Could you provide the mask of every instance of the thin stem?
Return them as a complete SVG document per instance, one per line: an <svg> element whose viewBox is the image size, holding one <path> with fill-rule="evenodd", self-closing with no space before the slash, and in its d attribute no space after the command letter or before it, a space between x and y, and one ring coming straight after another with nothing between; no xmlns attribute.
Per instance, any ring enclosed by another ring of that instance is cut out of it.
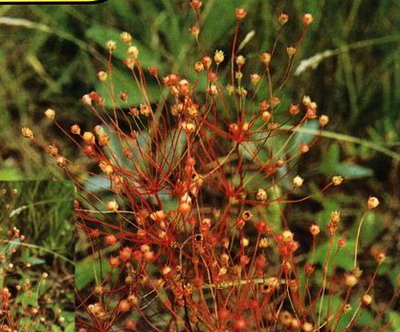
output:
<svg viewBox="0 0 400 332"><path fill-rule="evenodd" d="M356 239L355 243L354 260L354 268L358 267L357 266L357 261L358 247L360 234L363 223L368 212L368 211L369 210L365 211L362 217L358 227Z"/></svg>

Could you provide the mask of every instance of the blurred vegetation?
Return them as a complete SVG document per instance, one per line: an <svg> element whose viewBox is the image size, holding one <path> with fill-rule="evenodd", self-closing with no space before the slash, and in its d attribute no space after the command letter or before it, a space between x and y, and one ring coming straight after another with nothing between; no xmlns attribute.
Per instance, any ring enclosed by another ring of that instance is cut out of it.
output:
<svg viewBox="0 0 400 332"><path fill-rule="evenodd" d="M0 287L7 287L13 292L17 285L23 286L28 278L35 289L34 296L29 295L29 291L20 291L13 301L20 304L14 315L20 315L19 328L27 327L36 331L74 331L74 254L75 234L72 205L73 197L73 184L69 182L37 181L23 181L21 182L0 182L0 215L1 222L0 231L0 251L5 262L1 262L1 269ZM20 230L20 234L24 236L24 241L17 237L10 239L14 227ZM40 308L40 313L27 317L30 308ZM41 280L42 273L48 273L48 280ZM46 324L39 323L39 317L46 317ZM10 270L6 267L11 263L15 266ZM65 322L57 322L60 316ZM26 264L30 264L31 268L26 268Z"/></svg>

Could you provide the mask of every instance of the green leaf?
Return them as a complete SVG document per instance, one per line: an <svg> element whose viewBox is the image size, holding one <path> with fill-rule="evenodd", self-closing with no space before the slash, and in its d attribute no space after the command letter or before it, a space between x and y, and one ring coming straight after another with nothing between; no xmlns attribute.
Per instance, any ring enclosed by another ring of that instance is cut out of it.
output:
<svg viewBox="0 0 400 332"><path fill-rule="evenodd" d="M101 262L97 255L92 255L75 264L76 265L75 274L75 285L78 290L82 290L86 286L95 280L97 275L98 279L102 275L106 274L110 269L107 259L102 259Z"/></svg>
<svg viewBox="0 0 400 332"><path fill-rule="evenodd" d="M338 238L336 238L332 246L331 254L330 254L328 266L328 273L332 272L333 263L337 267L342 268L346 270L351 270L353 267L353 265L355 242L354 240L349 240L344 247L340 249L334 261L333 261L336 251L337 253L338 246L337 242ZM315 258L315 262L320 264L323 266L328 255L329 247L329 241L324 241L324 243L317 246L316 251Z"/></svg>
<svg viewBox="0 0 400 332"><path fill-rule="evenodd" d="M379 219L377 215L372 211L370 211L365 218L365 219L362 226L361 232L361 236L360 240L362 245L365 246L371 245L384 229L382 223ZM358 227L358 223L356 223L355 227Z"/></svg>
<svg viewBox="0 0 400 332"><path fill-rule="evenodd" d="M322 173L329 176L337 174L336 173L336 167L339 162L340 156L340 148L338 144L334 143L329 146L329 147L327 152L325 153L323 158L321 158L321 163L319 167L321 173Z"/></svg>
<svg viewBox="0 0 400 332"><path fill-rule="evenodd" d="M23 180L24 178L21 172L16 168L7 167L5 168L0 169L0 181L14 181Z"/></svg>
<svg viewBox="0 0 400 332"><path fill-rule="evenodd" d="M400 264L396 264L396 265L391 271L390 269L389 276L390 280L394 288L397 288L398 286L398 279L400 275Z"/></svg>
<svg viewBox="0 0 400 332"><path fill-rule="evenodd" d="M399 313L392 310L389 310L386 315L388 320L391 322L391 327L394 329L392 330L397 332L400 328L400 315Z"/></svg>
<svg viewBox="0 0 400 332"><path fill-rule="evenodd" d="M46 263L46 261L40 258L36 257L29 257L26 261L32 265L38 265Z"/></svg>
<svg viewBox="0 0 400 332"><path fill-rule="evenodd" d="M348 179L353 179L360 178L369 177L373 175L373 171L372 169L357 165L352 164L345 162L343 162L335 167L335 169L336 173L341 175Z"/></svg>

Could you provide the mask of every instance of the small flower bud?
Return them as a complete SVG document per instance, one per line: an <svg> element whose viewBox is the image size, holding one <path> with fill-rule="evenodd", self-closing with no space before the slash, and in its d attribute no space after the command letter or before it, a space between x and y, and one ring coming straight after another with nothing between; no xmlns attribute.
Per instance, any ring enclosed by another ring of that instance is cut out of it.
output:
<svg viewBox="0 0 400 332"><path fill-rule="evenodd" d="M255 85L259 83L261 78L259 74L251 74L250 76L250 80L253 85Z"/></svg>
<svg viewBox="0 0 400 332"><path fill-rule="evenodd" d="M132 70L135 66L135 62L133 58L126 58L123 62L126 67Z"/></svg>
<svg viewBox="0 0 400 332"><path fill-rule="evenodd" d="M249 211L245 210L247 211L244 211L241 215L242 219L246 221L250 220L252 218L253 214Z"/></svg>
<svg viewBox="0 0 400 332"><path fill-rule="evenodd" d="M50 155L55 156L58 154L58 149L57 147L53 145L50 145L47 147L47 151Z"/></svg>
<svg viewBox="0 0 400 332"><path fill-rule="evenodd" d="M215 52L214 59L215 63L218 65L224 61L224 55L223 51L218 50Z"/></svg>
<svg viewBox="0 0 400 332"><path fill-rule="evenodd" d="M367 208L370 210L376 208L380 203L378 199L378 198L372 196L368 198L367 204Z"/></svg>
<svg viewBox="0 0 400 332"><path fill-rule="evenodd" d="M195 25L190 28L189 29L190 34L191 34L197 38L198 38L200 32L200 28L196 25Z"/></svg>
<svg viewBox="0 0 400 332"><path fill-rule="evenodd" d="M304 181L300 176L296 176L293 180L292 182L295 187L300 187L302 186Z"/></svg>
<svg viewBox="0 0 400 332"><path fill-rule="evenodd" d="M84 141L86 143L90 145L94 145L95 143L95 136L90 132L85 132L82 137L82 138Z"/></svg>
<svg viewBox="0 0 400 332"><path fill-rule="evenodd" d="M71 133L78 135L82 134L81 133L81 130L79 125L75 124L73 125L72 125L70 129Z"/></svg>
<svg viewBox="0 0 400 332"><path fill-rule="evenodd" d="M292 104L289 109L289 113L292 115L294 115L298 114L300 110L298 105L294 105Z"/></svg>
<svg viewBox="0 0 400 332"><path fill-rule="evenodd" d="M229 83L226 87L226 92L227 90L228 95L232 95L234 91L234 87L230 84Z"/></svg>
<svg viewBox="0 0 400 332"><path fill-rule="evenodd" d="M310 232L313 236L317 236L320 232L320 227L317 225L314 224L310 226Z"/></svg>
<svg viewBox="0 0 400 332"><path fill-rule="evenodd" d="M335 211L331 213L330 221L334 224L338 224L339 223L341 218L340 216L340 212L339 211Z"/></svg>
<svg viewBox="0 0 400 332"><path fill-rule="evenodd" d="M63 156L59 156L56 158L56 162L59 167L65 167L66 165L66 160Z"/></svg>
<svg viewBox="0 0 400 332"><path fill-rule="evenodd" d="M236 64L240 67L244 65L246 60L245 61L245 57L241 55L240 55L236 57Z"/></svg>
<svg viewBox="0 0 400 332"><path fill-rule="evenodd" d="M303 97L302 101L305 106L309 107L309 106L311 103L311 98L308 96L303 96Z"/></svg>
<svg viewBox="0 0 400 332"><path fill-rule="evenodd" d="M313 16L311 14L307 13L303 15L303 22L304 26L308 26L309 25L313 22Z"/></svg>
<svg viewBox="0 0 400 332"><path fill-rule="evenodd" d="M184 129L187 134L191 134L195 132L196 131L196 127L195 123L191 122L183 122L182 124L182 128Z"/></svg>
<svg viewBox="0 0 400 332"><path fill-rule="evenodd" d="M110 246L114 245L117 241L117 238L113 235L108 235L107 237L106 235L104 242L105 240L106 245Z"/></svg>
<svg viewBox="0 0 400 332"><path fill-rule="evenodd" d="M119 206L118 206L117 202L113 200L114 201L109 201L107 204L107 210L110 211L114 212L118 211Z"/></svg>
<svg viewBox="0 0 400 332"><path fill-rule="evenodd" d="M306 264L304 268L306 273L309 275L312 275L315 271L315 267L311 264Z"/></svg>
<svg viewBox="0 0 400 332"><path fill-rule="evenodd" d="M276 96L273 96L270 101L271 107L273 107L273 108L277 106L280 102L280 98Z"/></svg>
<svg viewBox="0 0 400 332"><path fill-rule="evenodd" d="M243 77L243 73L239 71L235 72L235 77L237 80L241 80Z"/></svg>
<svg viewBox="0 0 400 332"><path fill-rule="evenodd" d="M278 20L279 24L283 25L286 24L289 19L289 16L287 14L283 13L281 13L278 18Z"/></svg>
<svg viewBox="0 0 400 332"><path fill-rule="evenodd" d="M293 241L294 236L292 232L288 230L286 230L282 232L282 238L284 242L289 242Z"/></svg>
<svg viewBox="0 0 400 332"><path fill-rule="evenodd" d="M205 68L208 69L210 68L212 63L212 59L210 57L206 56L204 56L201 61Z"/></svg>
<svg viewBox="0 0 400 332"><path fill-rule="evenodd" d="M321 115L319 118L319 123L321 127L322 127L326 126L329 122L329 117L326 115Z"/></svg>
<svg viewBox="0 0 400 332"><path fill-rule="evenodd" d="M198 0L193 0L190 2L190 6L194 9L196 10L198 9L202 6L202 2Z"/></svg>
<svg viewBox="0 0 400 332"><path fill-rule="evenodd" d="M151 107L147 104L141 104L140 107L140 111L139 109L140 114L146 116L144 117L148 117L150 116L152 112Z"/></svg>
<svg viewBox="0 0 400 332"><path fill-rule="evenodd" d="M149 68L149 72L153 77L157 77L158 75L158 71L157 67L153 66Z"/></svg>
<svg viewBox="0 0 400 332"><path fill-rule="evenodd" d="M132 39L132 37L130 33L126 32L122 32L120 36L122 41L126 44L127 44L131 43Z"/></svg>
<svg viewBox="0 0 400 332"><path fill-rule="evenodd" d="M235 12L237 20L241 20L245 18L247 14L247 11L242 8L237 8Z"/></svg>
<svg viewBox="0 0 400 332"><path fill-rule="evenodd" d="M89 94L85 94L82 98L83 99L81 99L84 104L87 105L91 106L92 104L92 99Z"/></svg>
<svg viewBox="0 0 400 332"><path fill-rule="evenodd" d="M132 255L132 250L130 248L126 247L121 250L120 249L119 256L120 260L124 262L128 261L131 257Z"/></svg>
<svg viewBox="0 0 400 332"><path fill-rule="evenodd" d="M204 70L204 66L202 62L199 61L195 63L194 67L196 72L199 73L203 71Z"/></svg>
<svg viewBox="0 0 400 332"><path fill-rule="evenodd" d="M122 313L128 312L131 308L131 305L128 300L121 300L118 305L118 311Z"/></svg>
<svg viewBox="0 0 400 332"><path fill-rule="evenodd" d="M306 111L306 118L311 119L313 119L317 117L317 113L315 109L309 108Z"/></svg>
<svg viewBox="0 0 400 332"><path fill-rule="evenodd" d="M276 167L280 168L286 165L286 164L285 160L281 159L278 159L275 165L276 165Z"/></svg>
<svg viewBox="0 0 400 332"><path fill-rule="evenodd" d="M47 109L44 113L46 117L46 118L50 119L54 119L55 118L56 112L54 110L49 108L50 109Z"/></svg>
<svg viewBox="0 0 400 332"><path fill-rule="evenodd" d="M292 47L287 47L286 49L287 53L289 56L293 56L296 52L297 51L296 48L295 48L291 46Z"/></svg>
<svg viewBox="0 0 400 332"><path fill-rule="evenodd" d="M304 322L302 326L302 330L305 332L310 332L314 330L313 325L312 323L308 322Z"/></svg>
<svg viewBox="0 0 400 332"><path fill-rule="evenodd" d="M301 153L303 154L308 152L309 150L309 146L306 144L301 144L300 147L300 153Z"/></svg>
<svg viewBox="0 0 400 332"><path fill-rule="evenodd" d="M272 116L270 112L268 111L264 111L263 113L262 111L261 118L266 122L268 122L271 118Z"/></svg>
<svg viewBox="0 0 400 332"><path fill-rule="evenodd" d="M259 247L261 248L265 248L269 247L269 242L268 238L262 238L259 243Z"/></svg>
<svg viewBox="0 0 400 332"><path fill-rule="evenodd" d="M378 264L382 264L386 259L386 254L384 252L380 252L376 254L375 257L376 260Z"/></svg>
<svg viewBox="0 0 400 332"><path fill-rule="evenodd" d="M218 89L216 85L215 84L211 84L207 90L207 93L211 95L212 96L216 96L218 93Z"/></svg>
<svg viewBox="0 0 400 332"><path fill-rule="evenodd" d="M97 78L102 82L106 82L107 78L107 73L103 71L99 71L97 74Z"/></svg>
<svg viewBox="0 0 400 332"><path fill-rule="evenodd" d="M181 202L178 207L179 212L182 214L186 214L190 212L191 210L191 204L187 202Z"/></svg>
<svg viewBox="0 0 400 332"><path fill-rule="evenodd" d="M332 178L332 182L334 186L338 186L341 185L341 184L343 181L344 180L342 176L333 176Z"/></svg>
<svg viewBox="0 0 400 332"><path fill-rule="evenodd" d="M260 201L266 201L267 199L267 194L265 190L261 188L259 188L257 193L256 196L257 200Z"/></svg>
<svg viewBox="0 0 400 332"><path fill-rule="evenodd" d="M261 54L260 57L261 62L265 64L267 67L270 63L271 59L271 54L266 52L265 52Z"/></svg>
<svg viewBox="0 0 400 332"><path fill-rule="evenodd" d="M109 52L113 52L116 48L117 46L115 42L111 40L106 43L106 48L107 48Z"/></svg>
<svg viewBox="0 0 400 332"><path fill-rule="evenodd" d="M229 263L229 259L230 259L228 254L224 253L220 255L220 257L222 264L227 264Z"/></svg>
<svg viewBox="0 0 400 332"><path fill-rule="evenodd" d="M34 138L33 133L33 132L30 128L24 127L21 130L21 132L23 136L24 137L29 139L33 139Z"/></svg>
<svg viewBox="0 0 400 332"><path fill-rule="evenodd" d="M127 51L128 55L134 59L137 59L138 58L139 50L136 46L130 46Z"/></svg>
<svg viewBox="0 0 400 332"><path fill-rule="evenodd" d="M351 274L349 274L345 276L345 285L349 287L353 287L358 283L358 279L355 275Z"/></svg>
<svg viewBox="0 0 400 332"><path fill-rule="evenodd" d="M367 306L369 306L372 302L372 296L368 294L364 294L362 297L362 305Z"/></svg>
<svg viewBox="0 0 400 332"><path fill-rule="evenodd" d="M171 267L167 266L165 266L162 270L162 274L165 276L169 274L172 270Z"/></svg>
<svg viewBox="0 0 400 332"><path fill-rule="evenodd" d="M221 267L218 273L218 276L222 276L226 274L228 270L226 267Z"/></svg>

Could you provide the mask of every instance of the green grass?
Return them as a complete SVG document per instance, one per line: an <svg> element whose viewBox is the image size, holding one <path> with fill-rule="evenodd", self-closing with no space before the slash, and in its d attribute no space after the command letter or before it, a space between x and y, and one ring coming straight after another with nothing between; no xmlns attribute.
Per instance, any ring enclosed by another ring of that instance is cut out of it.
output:
<svg viewBox="0 0 400 332"><path fill-rule="evenodd" d="M1 287L7 287L13 292L17 284L22 286L27 278L31 281L34 292L30 297L27 291L22 291L15 299L16 303L20 303L20 308L15 310L15 315L30 311L31 307L41 306L44 311L39 316L45 316L49 322L44 325L38 322L39 315L20 317L20 327L29 326L37 331L74 331L74 254L75 234L72 204L73 204L73 188L71 183L67 182L39 181L26 181L24 182L1 182L0 187L2 191L0 198L0 217L1 221L0 232L0 254L6 259L0 263ZM26 239L12 238L9 233L15 226ZM66 321L62 324L56 323L56 318L62 316ZM53 300L47 304L43 302L46 296L50 296ZM45 281L40 277L45 271L49 276ZM14 265L13 269L8 268L10 263ZM26 268L27 263L31 264L32 268Z"/></svg>

